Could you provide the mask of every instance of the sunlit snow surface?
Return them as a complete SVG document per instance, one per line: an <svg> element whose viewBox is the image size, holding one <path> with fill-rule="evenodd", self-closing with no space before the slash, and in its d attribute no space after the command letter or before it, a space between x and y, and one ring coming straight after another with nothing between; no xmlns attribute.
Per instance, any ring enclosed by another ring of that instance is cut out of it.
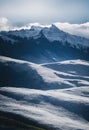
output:
<svg viewBox="0 0 89 130"><path fill-rule="evenodd" d="M36 78L40 75L42 78L44 85L43 84L44 89L40 88L41 89L34 89L29 86L29 88L23 88L16 86L18 87L1 87L0 90L0 110L3 111L19 114L27 118L37 121L38 123L52 126L54 129L69 130L89 130L89 62L84 61L80 60L74 60L59 62L48 64L39 64L41 65L31 63L29 62L18 60L13 59L5 57L0 57L0 62L1 62L7 66L12 66L12 68L18 72L20 72L24 69L29 71L28 75L32 74L30 71L34 70L33 72L33 76L35 76L34 73L35 71L36 76L34 80L34 82L38 79L40 84L40 79ZM65 85L62 89L63 82ZM55 88L54 90L55 86L56 84L56 90Z"/></svg>

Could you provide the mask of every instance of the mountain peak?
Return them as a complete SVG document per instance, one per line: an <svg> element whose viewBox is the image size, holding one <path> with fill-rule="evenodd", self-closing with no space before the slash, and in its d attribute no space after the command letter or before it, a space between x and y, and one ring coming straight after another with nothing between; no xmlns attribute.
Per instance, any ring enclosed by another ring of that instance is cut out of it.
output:
<svg viewBox="0 0 89 130"><path fill-rule="evenodd" d="M47 28L43 28L43 33L46 38L50 41L62 41L64 38L66 34L66 33L62 31L53 24L52 24L50 28L45 27Z"/></svg>
<svg viewBox="0 0 89 130"><path fill-rule="evenodd" d="M48 28L46 28L53 32L58 33L66 33L64 32L57 27L57 26L53 24Z"/></svg>
<svg viewBox="0 0 89 130"><path fill-rule="evenodd" d="M30 29L30 30L34 30L39 31L43 28L40 26L38 26L32 25Z"/></svg>
<svg viewBox="0 0 89 130"><path fill-rule="evenodd" d="M53 24L52 23L51 28L55 29L59 29Z"/></svg>

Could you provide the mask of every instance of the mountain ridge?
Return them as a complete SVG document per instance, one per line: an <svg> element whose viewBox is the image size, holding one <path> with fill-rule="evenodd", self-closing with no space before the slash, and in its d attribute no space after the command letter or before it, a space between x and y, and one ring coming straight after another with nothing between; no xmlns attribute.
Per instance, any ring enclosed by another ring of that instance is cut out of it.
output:
<svg viewBox="0 0 89 130"><path fill-rule="evenodd" d="M31 28L29 29L24 29L11 31L5 32L5 31L0 33L0 35L3 39L3 35L4 36L6 35L7 37L11 35L16 36L18 36L22 38L31 38L37 39L42 36L39 34L42 32L43 34L50 42L55 41L59 41L60 43L60 41L64 42L66 41L70 43L71 46L71 44L77 46L75 47L79 47L79 45L82 47L89 47L89 39L82 37L74 35L72 35L61 30L56 26L53 24L49 27L45 27L35 26L31 26Z"/></svg>

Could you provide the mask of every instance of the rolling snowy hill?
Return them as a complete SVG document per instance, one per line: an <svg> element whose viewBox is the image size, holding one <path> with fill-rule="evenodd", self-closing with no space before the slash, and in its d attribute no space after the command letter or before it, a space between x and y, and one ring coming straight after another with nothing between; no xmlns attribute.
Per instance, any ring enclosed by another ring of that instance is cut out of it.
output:
<svg viewBox="0 0 89 130"><path fill-rule="evenodd" d="M88 130L89 128L89 122L88 124L89 118L89 62L84 61L80 60L71 60L60 62L40 64L36 64L29 62L23 61L1 56L0 59L0 86L4 86L0 88L0 111L3 111L21 115L30 120L36 121L38 124L42 124L47 126L48 128L52 129L77 130L77 129Z"/></svg>

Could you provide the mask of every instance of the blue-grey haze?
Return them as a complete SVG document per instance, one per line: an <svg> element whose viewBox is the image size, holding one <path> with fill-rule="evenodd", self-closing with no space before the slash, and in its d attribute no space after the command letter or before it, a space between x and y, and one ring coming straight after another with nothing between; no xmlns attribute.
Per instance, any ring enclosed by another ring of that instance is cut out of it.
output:
<svg viewBox="0 0 89 130"><path fill-rule="evenodd" d="M0 0L0 17L5 17L9 19L13 24L22 24L30 22L38 22L44 24L48 24L56 22L64 22L77 23L81 23L88 22L89 20L89 10L88 12L89 6L89 0Z"/></svg>

